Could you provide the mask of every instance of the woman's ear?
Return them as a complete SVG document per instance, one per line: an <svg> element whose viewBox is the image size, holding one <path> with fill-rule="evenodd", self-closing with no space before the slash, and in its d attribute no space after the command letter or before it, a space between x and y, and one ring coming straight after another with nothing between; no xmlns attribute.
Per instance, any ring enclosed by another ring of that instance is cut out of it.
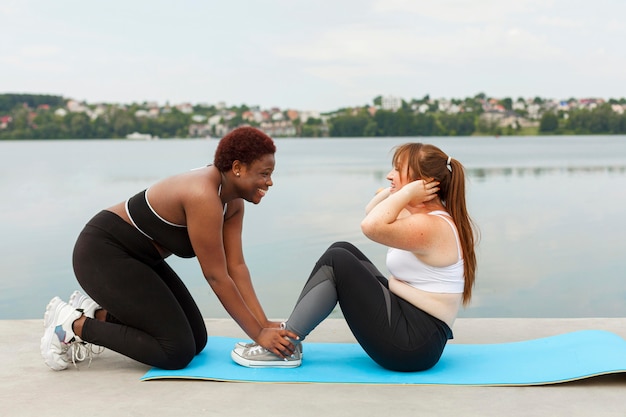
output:
<svg viewBox="0 0 626 417"><path fill-rule="evenodd" d="M235 176L239 177L242 169L242 165L244 165L240 162L242 161L236 160L232 162L231 170Z"/></svg>

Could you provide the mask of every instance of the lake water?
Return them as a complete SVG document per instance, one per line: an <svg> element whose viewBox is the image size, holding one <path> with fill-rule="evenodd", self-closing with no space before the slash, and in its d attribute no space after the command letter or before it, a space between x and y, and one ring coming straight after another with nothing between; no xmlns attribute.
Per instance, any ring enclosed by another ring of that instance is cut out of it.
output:
<svg viewBox="0 0 626 417"><path fill-rule="evenodd" d="M366 240L359 228L366 204L377 188L389 185L385 177L390 168L391 148L407 141L426 141L437 145L466 166L468 177L468 201L470 212L481 231L476 285L472 305L462 311L460 317L626 317L626 136L598 137L517 137L338 139L278 139L274 185L260 205L246 205L244 249L260 300L270 318L287 317L315 261L329 244L339 239L354 242L385 272L385 248ZM99 210L125 199L160 178L212 162L217 140L111 141L0 141L0 319L41 319L46 303L56 294L66 299L77 286L70 264L74 241L86 221ZM228 317L201 274L196 260L170 258L170 262L187 284L206 318Z"/></svg>

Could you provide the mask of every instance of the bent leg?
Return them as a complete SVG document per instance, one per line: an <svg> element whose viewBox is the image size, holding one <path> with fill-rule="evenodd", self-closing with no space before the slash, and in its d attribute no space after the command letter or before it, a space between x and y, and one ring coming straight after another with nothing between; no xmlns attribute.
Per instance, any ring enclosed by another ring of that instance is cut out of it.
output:
<svg viewBox="0 0 626 417"><path fill-rule="evenodd" d="M338 301L337 284L338 279L337 269L341 271L339 275L349 274L358 277L363 275L373 277L376 282L378 277L384 280L384 278L371 262L355 247L351 244L346 242L337 242L329 247L316 263L289 318L286 323L286 327L300 336L301 341L323 320L331 313Z"/></svg>
<svg viewBox="0 0 626 417"><path fill-rule="evenodd" d="M115 319L110 322L103 322L91 319L86 320L83 328L82 340L111 349L146 364L167 369L177 369L185 367L193 358L200 347L206 343L206 330L198 331L199 314L192 314L194 330L187 315L189 307L183 307L171 287L178 288L173 276L163 273L170 268L164 268L162 259L139 253L132 253L106 232L88 225L78 238L74 252L74 270L79 283L87 293ZM133 236L124 236L130 241L129 246L133 246ZM147 245L145 252L152 249ZM147 240L143 244L152 245Z"/></svg>
<svg viewBox="0 0 626 417"><path fill-rule="evenodd" d="M331 312L338 301L345 319L356 339L372 359L387 369L410 371L428 369L437 362L451 332L445 324L391 293L388 288L388 282L364 255L352 245L342 242L331 246L318 261L291 315L286 323L287 329L292 330L303 339Z"/></svg>
<svg viewBox="0 0 626 417"><path fill-rule="evenodd" d="M164 260L153 268L166 284L176 299L183 311L192 331L196 347L196 354L200 353L206 345L208 336L204 320L198 306L189 291L180 278L170 266Z"/></svg>

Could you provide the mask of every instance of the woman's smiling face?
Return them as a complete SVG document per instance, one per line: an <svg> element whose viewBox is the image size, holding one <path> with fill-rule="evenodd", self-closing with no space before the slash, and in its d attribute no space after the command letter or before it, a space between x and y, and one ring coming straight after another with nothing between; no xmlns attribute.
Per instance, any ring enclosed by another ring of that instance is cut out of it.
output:
<svg viewBox="0 0 626 417"><path fill-rule="evenodd" d="M273 183L271 176L275 167L275 159L274 154L267 154L247 165L243 165L239 187L242 198L257 205L266 194L269 188Z"/></svg>

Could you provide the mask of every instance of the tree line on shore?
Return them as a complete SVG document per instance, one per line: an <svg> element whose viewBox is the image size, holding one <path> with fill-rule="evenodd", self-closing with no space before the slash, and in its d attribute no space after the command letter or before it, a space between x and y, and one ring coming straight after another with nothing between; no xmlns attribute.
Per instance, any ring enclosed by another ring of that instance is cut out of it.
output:
<svg viewBox="0 0 626 417"><path fill-rule="evenodd" d="M592 108L576 108L565 111L553 108L545 110L532 125L522 126L514 121L510 125L503 124L501 118L495 121L485 117L484 94L458 101L464 111L452 112L440 111L436 104L427 96L420 100L404 101L398 109L388 110L366 106L342 109L302 122L298 119L292 120L296 137L314 137L318 136L341 137L434 136L511 135L563 134L568 135L591 134L626 134L626 113L615 112L614 104L626 105L625 99L603 102ZM162 138L182 138L190 136L190 126L194 124L194 116L209 117L224 111L213 106L199 105L193 106L193 112L183 112L174 107L150 117L137 117L137 110L145 108L145 104L115 105L99 105L99 113L80 111L65 111L69 99L53 95L19 94L0 94L0 139L90 139L123 138L134 132L141 132ZM250 108L242 105L226 109L235 116L223 121L227 128L234 128L241 124L255 125L254 121L244 120L241 115ZM510 109L512 101L505 98L502 103L506 111L521 119L526 116L523 111L515 113ZM417 106L422 106L420 111L416 111Z"/></svg>

